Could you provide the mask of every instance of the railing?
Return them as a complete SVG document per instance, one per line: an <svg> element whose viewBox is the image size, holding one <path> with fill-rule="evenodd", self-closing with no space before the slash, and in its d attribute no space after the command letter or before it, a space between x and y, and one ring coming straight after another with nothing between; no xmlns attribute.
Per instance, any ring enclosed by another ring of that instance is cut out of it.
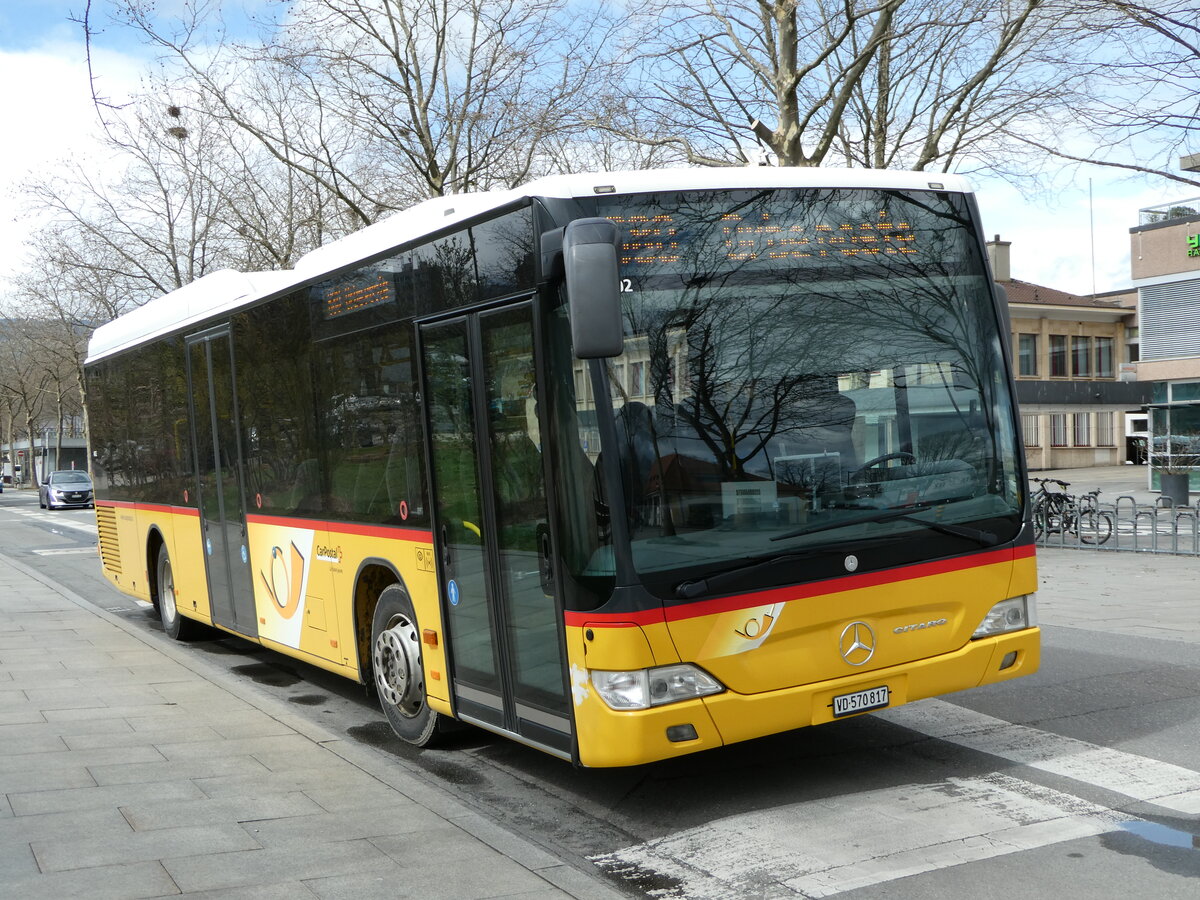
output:
<svg viewBox="0 0 1200 900"><path fill-rule="evenodd" d="M1139 210L1139 225L1149 225L1179 219L1188 218L1200 215L1200 198L1192 198L1187 200L1177 201L1157 206L1144 208Z"/></svg>
<svg viewBox="0 0 1200 900"><path fill-rule="evenodd" d="M1112 526L1110 535L1103 541L1098 540L1095 531L1089 532L1086 527L1051 527L1038 537L1038 546L1099 551L1126 551L1200 556L1200 501L1191 506L1173 506L1167 498L1161 498L1153 505L1139 503L1131 496L1121 495L1113 502L1101 502L1096 505L1097 515L1108 518Z"/></svg>

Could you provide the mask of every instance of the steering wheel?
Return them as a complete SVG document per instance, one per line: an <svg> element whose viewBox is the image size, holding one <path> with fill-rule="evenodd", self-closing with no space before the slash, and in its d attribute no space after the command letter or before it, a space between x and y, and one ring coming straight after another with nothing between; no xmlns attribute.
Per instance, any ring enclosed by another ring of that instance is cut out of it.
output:
<svg viewBox="0 0 1200 900"><path fill-rule="evenodd" d="M898 459L904 460L910 463L916 462L917 458L914 454L906 451L899 451L882 455L869 460L850 474L849 479L853 480L868 470L880 464L891 460Z"/></svg>

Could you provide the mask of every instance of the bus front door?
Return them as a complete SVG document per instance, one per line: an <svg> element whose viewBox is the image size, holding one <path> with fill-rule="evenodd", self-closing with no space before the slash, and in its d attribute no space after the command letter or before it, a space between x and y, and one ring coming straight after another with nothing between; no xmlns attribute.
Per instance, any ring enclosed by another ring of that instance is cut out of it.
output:
<svg viewBox="0 0 1200 900"><path fill-rule="evenodd" d="M258 632L249 561L241 451L237 426L237 404L231 336L227 325L188 337L188 373L191 390L190 412L195 443L197 501L199 505L213 623L253 638Z"/></svg>
<svg viewBox="0 0 1200 900"><path fill-rule="evenodd" d="M550 538L537 397L532 304L524 303L424 325L419 330L432 481L435 538L456 712L462 719L510 734L567 757L571 751L571 724L561 614L548 568Z"/></svg>

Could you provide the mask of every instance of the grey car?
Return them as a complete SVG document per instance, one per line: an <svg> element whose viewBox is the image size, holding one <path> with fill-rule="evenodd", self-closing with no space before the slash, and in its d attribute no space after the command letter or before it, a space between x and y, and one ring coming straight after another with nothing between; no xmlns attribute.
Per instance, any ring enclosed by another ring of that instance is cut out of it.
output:
<svg viewBox="0 0 1200 900"><path fill-rule="evenodd" d="M39 501L41 507L51 509L69 507L94 507L93 483L86 472L73 470L52 471L39 487Z"/></svg>

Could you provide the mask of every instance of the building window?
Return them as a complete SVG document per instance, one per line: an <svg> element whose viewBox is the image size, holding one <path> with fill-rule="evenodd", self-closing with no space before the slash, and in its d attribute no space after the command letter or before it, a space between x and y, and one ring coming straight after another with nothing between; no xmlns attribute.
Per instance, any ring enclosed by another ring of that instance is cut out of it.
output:
<svg viewBox="0 0 1200 900"><path fill-rule="evenodd" d="M1096 337L1095 342L1095 373L1097 378L1110 378L1114 376L1114 360L1113 355L1114 339L1106 337Z"/></svg>
<svg viewBox="0 0 1200 900"><path fill-rule="evenodd" d="M629 370L629 395L632 397L639 397L645 394L645 363L640 361L630 363Z"/></svg>
<svg viewBox="0 0 1200 900"><path fill-rule="evenodd" d="M1040 438L1040 417L1035 414L1022 414L1021 418L1024 441L1024 446L1033 448L1040 447L1041 443Z"/></svg>
<svg viewBox="0 0 1200 900"><path fill-rule="evenodd" d="M1076 336L1071 339L1072 355L1072 375L1076 377L1091 377L1091 338Z"/></svg>
<svg viewBox="0 0 1200 900"><path fill-rule="evenodd" d="M1068 373L1067 362L1067 338L1063 335L1049 335L1049 364L1051 377L1066 377Z"/></svg>
<svg viewBox="0 0 1200 900"><path fill-rule="evenodd" d="M1115 446L1114 435L1114 414L1111 412L1098 412L1096 415L1096 440L1097 446L1108 447Z"/></svg>
<svg viewBox="0 0 1200 900"><path fill-rule="evenodd" d="M1051 436L1051 446L1056 447L1067 447L1067 414L1053 414L1050 416Z"/></svg>
<svg viewBox="0 0 1200 900"><path fill-rule="evenodd" d="M1076 413L1072 415L1073 421L1073 445L1077 447L1082 447L1091 446L1091 433L1090 431L1091 413Z"/></svg>
<svg viewBox="0 0 1200 900"><path fill-rule="evenodd" d="M1018 355L1018 373L1022 376L1037 376L1037 364L1038 336L1034 334L1019 334L1018 339L1019 348Z"/></svg>

